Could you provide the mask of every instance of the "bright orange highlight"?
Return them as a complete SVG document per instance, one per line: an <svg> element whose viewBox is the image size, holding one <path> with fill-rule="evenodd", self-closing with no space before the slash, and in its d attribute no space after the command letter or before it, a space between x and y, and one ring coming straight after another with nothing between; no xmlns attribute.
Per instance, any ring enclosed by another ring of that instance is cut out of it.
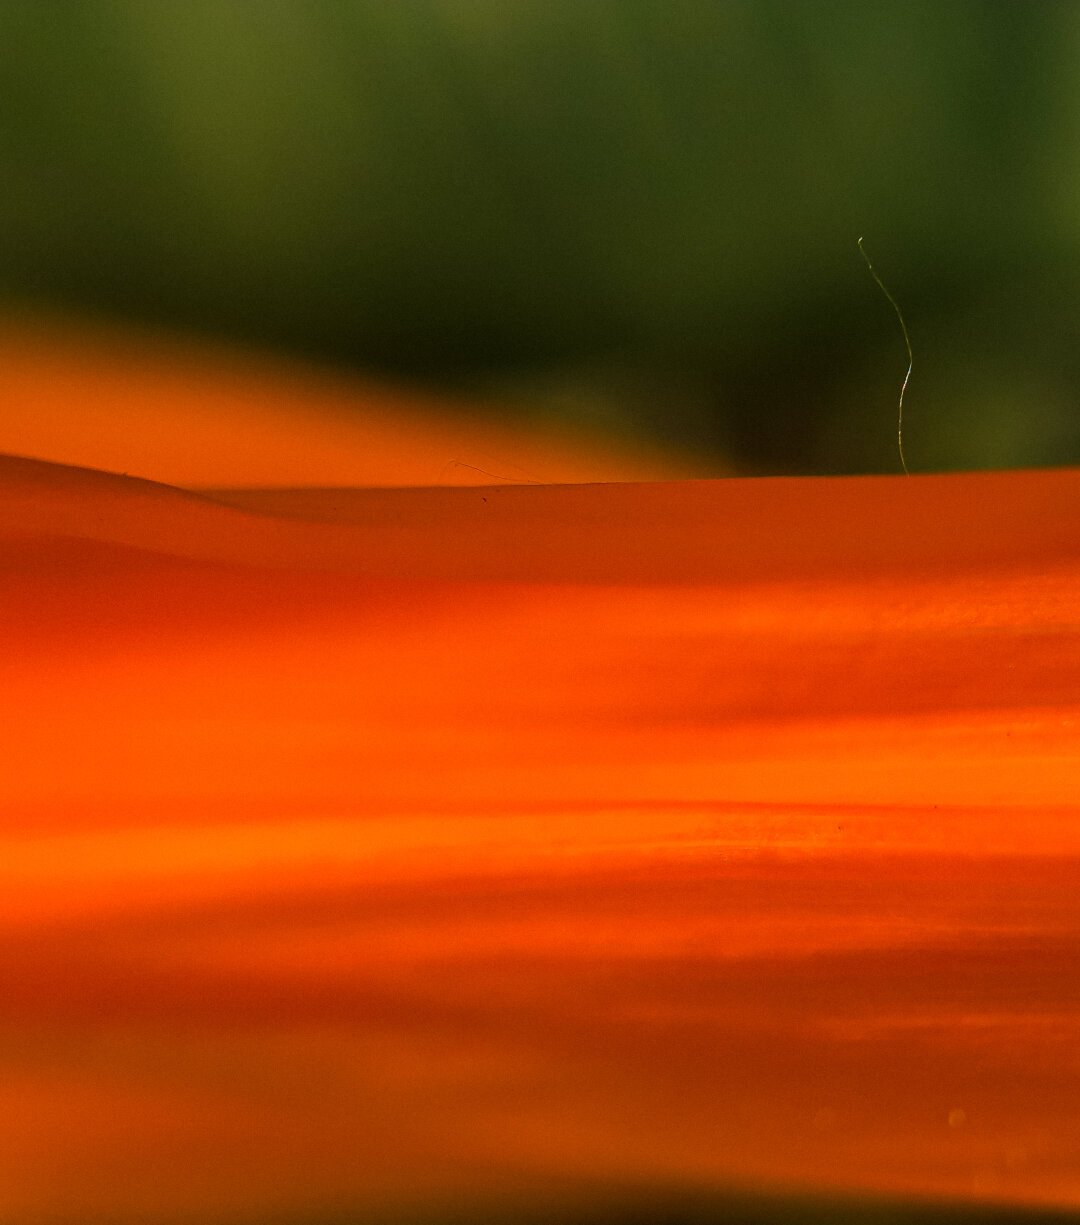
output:
<svg viewBox="0 0 1080 1225"><path fill-rule="evenodd" d="M225 1220L243 1215L467 1205L542 1193L571 1199L601 1187L791 1187L1080 1205L1080 803L1080 471L891 479L192 493L96 472L5 458L0 464L0 616L5 644L0 795L0 1217L25 1222Z"/></svg>

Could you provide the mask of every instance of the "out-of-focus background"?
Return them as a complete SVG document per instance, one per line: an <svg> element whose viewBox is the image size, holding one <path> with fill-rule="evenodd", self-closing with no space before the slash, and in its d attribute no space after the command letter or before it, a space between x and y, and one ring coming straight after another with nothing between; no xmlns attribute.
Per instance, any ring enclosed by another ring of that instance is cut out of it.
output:
<svg viewBox="0 0 1080 1225"><path fill-rule="evenodd" d="M570 424L652 448L660 444L750 473L897 471L896 397L907 359L896 319L858 256L860 235L908 320L916 361L906 407L905 452L914 471L1080 461L1080 5L999 0L444 0L4 0L0 7L0 307L9 314L57 311L208 335L424 386L530 420Z"/></svg>

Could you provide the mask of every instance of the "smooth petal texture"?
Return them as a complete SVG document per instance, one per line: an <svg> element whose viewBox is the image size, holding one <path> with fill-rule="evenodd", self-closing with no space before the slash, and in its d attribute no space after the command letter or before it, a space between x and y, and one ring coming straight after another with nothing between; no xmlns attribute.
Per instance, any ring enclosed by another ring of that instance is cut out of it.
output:
<svg viewBox="0 0 1080 1225"><path fill-rule="evenodd" d="M448 1212L662 1189L766 1188L1080 1206L1080 471L900 479L788 480L418 489L181 489L73 466L0 458L0 613L4 702L0 722L0 1217L21 1223L294 1220L320 1213ZM332 468L302 469L330 485Z"/></svg>

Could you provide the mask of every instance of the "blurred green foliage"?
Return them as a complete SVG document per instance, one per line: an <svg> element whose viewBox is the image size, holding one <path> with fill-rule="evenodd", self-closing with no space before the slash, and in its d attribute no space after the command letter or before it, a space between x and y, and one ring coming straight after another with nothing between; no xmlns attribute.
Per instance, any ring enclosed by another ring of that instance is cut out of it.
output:
<svg viewBox="0 0 1080 1225"><path fill-rule="evenodd" d="M465 390L640 438L731 456L748 472L896 471L895 399L907 359L893 313L865 272L855 245L860 235L905 314L916 352L904 441L913 470L1080 462L1080 141L1080 6L1065 0L463 0L1 0L0 5L0 293L11 306L57 306L195 329Z"/></svg>

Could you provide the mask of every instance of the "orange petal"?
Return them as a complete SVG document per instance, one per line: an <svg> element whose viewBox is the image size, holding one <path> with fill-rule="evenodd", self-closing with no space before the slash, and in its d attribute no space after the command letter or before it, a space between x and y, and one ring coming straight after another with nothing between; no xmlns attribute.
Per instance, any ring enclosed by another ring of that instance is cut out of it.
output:
<svg viewBox="0 0 1080 1225"><path fill-rule="evenodd" d="M735 1187L1080 1205L1080 890L1080 649L1080 471L900 479L736 481L573 486L188 492L98 472L7 458L0 465L0 617L5 645L0 827L0 1216L22 1222L151 1222L485 1207L672 1188L713 1192Z"/></svg>

